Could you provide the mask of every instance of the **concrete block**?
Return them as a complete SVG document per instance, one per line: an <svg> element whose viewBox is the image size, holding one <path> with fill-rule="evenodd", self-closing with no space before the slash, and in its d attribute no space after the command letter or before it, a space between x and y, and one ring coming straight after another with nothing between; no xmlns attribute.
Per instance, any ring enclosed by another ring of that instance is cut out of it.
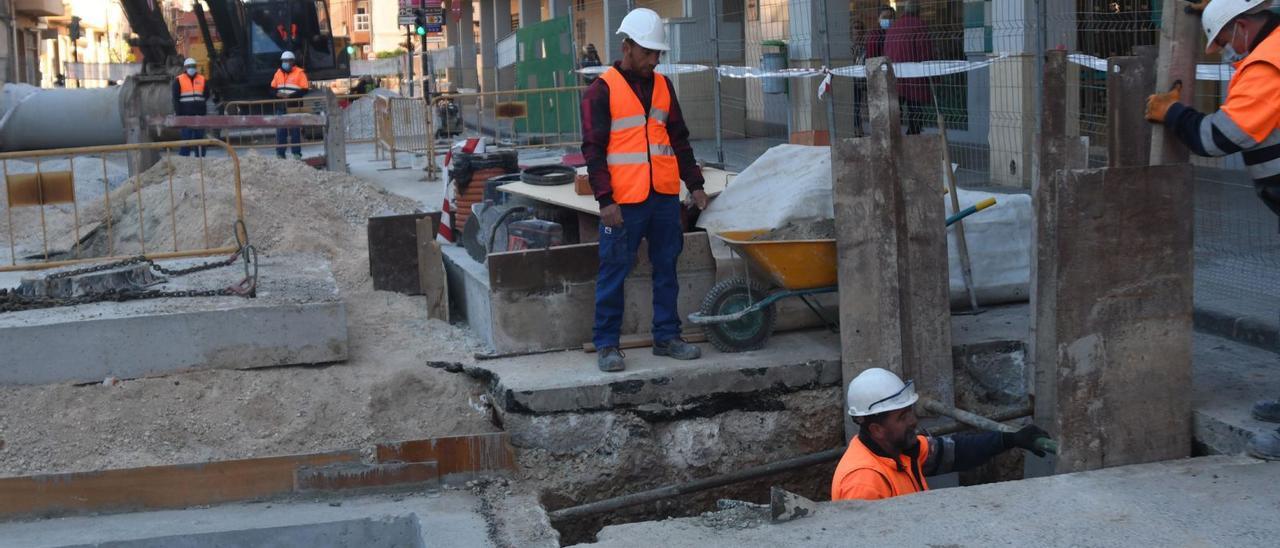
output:
<svg viewBox="0 0 1280 548"><path fill-rule="evenodd" d="M229 368L239 369L345 361L348 349L345 309L327 261L318 257L292 255L267 257L260 256L257 298L225 297L172 298L100 303L0 314L0 384L39 384L69 382L97 382L109 377L128 379L194 369ZM238 265L182 277L159 289L218 288L234 283L243 275ZM207 259L166 262L168 267L184 267Z"/></svg>
<svg viewBox="0 0 1280 548"><path fill-rule="evenodd" d="M1128 167L1149 165L1152 136L1152 128L1145 120L1145 111L1135 103L1134 99L1148 94L1154 89L1156 80L1155 67L1157 50L1152 46L1135 47L1135 56L1112 57L1108 61L1108 72L1106 82L1108 107L1108 167Z"/></svg>
<svg viewBox="0 0 1280 548"><path fill-rule="evenodd" d="M1052 259L1056 264L1050 296L1037 304L1036 318L1051 314L1053 347L1037 343L1037 383L1050 389L1037 393L1037 418L1062 444L1055 470L1064 472L1187 457L1191 446L1192 221L1190 165L1062 171L1054 179L1056 193L1052 223L1041 236L1053 240Z"/></svg>
<svg viewBox="0 0 1280 548"><path fill-rule="evenodd" d="M543 250L527 250L489 255L487 266L476 263L458 248L446 248L445 253L450 282L450 295L478 334L498 353L525 352L580 347L591 340L594 317L595 280L598 267L598 244L579 244ZM698 309L705 295L715 283L715 262L705 233L685 234L684 250L677 263L679 286L678 310L682 318ZM621 332L623 336L648 333L652 323L652 271L647 256L647 243L642 243L625 286L626 307Z"/></svg>

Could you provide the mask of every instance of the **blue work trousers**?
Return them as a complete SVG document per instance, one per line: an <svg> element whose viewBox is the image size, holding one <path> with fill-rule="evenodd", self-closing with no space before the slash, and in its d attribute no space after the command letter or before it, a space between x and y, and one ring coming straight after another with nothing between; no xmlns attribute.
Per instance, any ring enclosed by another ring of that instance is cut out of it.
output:
<svg viewBox="0 0 1280 548"><path fill-rule="evenodd" d="M301 128L278 128L276 131L276 143L279 145L284 145L291 141L294 145L291 152L295 155L301 155L301 148L299 144L301 141ZM281 158L285 158L287 146L278 146L276 149L277 156Z"/></svg>
<svg viewBox="0 0 1280 548"><path fill-rule="evenodd" d="M180 138L183 140L188 140L203 139L205 136L205 129L180 128ZM179 148L179 156L190 156L193 150L196 156L205 156L204 147L191 147L183 146Z"/></svg>
<svg viewBox="0 0 1280 548"><path fill-rule="evenodd" d="M593 344L599 349L618 346L624 309L624 282L634 263L641 239L647 240L650 260L653 272L653 314L652 337L657 344L679 337L681 323L677 310L678 287L676 263L683 246L680 203L677 196L651 193L647 200L638 204L620 206L624 222L622 227L600 226L599 257L600 262L596 288Z"/></svg>

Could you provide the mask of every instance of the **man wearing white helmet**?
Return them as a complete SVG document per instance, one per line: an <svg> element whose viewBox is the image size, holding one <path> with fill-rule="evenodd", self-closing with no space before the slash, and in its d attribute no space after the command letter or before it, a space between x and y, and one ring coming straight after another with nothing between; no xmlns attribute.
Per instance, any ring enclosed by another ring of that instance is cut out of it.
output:
<svg viewBox="0 0 1280 548"><path fill-rule="evenodd" d="M1272 0L1203 0L1192 5L1192 11L1201 11L1201 21L1208 43L1207 52L1221 52L1223 59L1234 64L1236 70L1230 82L1226 101L1218 111L1207 115L1179 103L1181 87L1179 82L1170 92L1149 96L1147 104L1147 119L1173 129L1178 137L1193 153L1203 156L1223 156L1240 152L1258 196L1275 213L1280 216L1280 107L1280 33L1273 32L1280 26L1280 16L1271 10ZM1248 451L1254 456L1270 460L1280 460L1280 429L1254 436ZM1261 421L1280 422L1280 400L1256 402L1252 414Z"/></svg>
<svg viewBox="0 0 1280 548"><path fill-rule="evenodd" d="M271 83L271 87L277 99L295 99L303 97L309 90L309 81L304 70L296 64L295 55L290 51L285 51L281 56L281 66L276 72ZM296 127L291 129L278 128L276 134L276 141L278 145L285 145L291 140L293 144L292 152L295 159L301 159L301 129ZM276 114L285 114L289 105L283 102L276 105ZM278 158L285 159L286 146L278 146L276 150Z"/></svg>
<svg viewBox="0 0 1280 548"><path fill-rule="evenodd" d="M982 465L997 455L1016 446L1042 456L1046 455L1035 443L1049 435L1034 425L1025 426L1016 433L984 432L935 437L917 434L918 420L912 408L918 398L911 381L904 382L892 372L873 367L858 375L849 385L847 396L848 412L860 426L859 432L851 441L834 474L831 490L831 500L877 500L929 490L925 477L966 470Z"/></svg>
<svg viewBox="0 0 1280 548"><path fill-rule="evenodd" d="M599 268L595 301L594 345L598 348L598 367L604 371L621 371L625 367L618 343L624 308L623 285L642 238L648 241L650 262L653 266L653 354L686 360L700 358L700 349L680 339L680 321L676 307L678 292L676 264L683 242L679 196L682 179L698 209L705 208L709 200L703 189L704 180L688 140L689 132L670 81L654 70L662 53L669 49L661 17L651 9L637 8L625 15L616 34L623 35L621 60L613 63L587 90L582 101L583 139L582 149L593 193L600 206Z"/></svg>
<svg viewBox="0 0 1280 548"><path fill-rule="evenodd" d="M207 101L209 97L206 79L203 75L199 74L196 60L188 57L184 62L183 72L174 79L172 86L173 105L175 114L181 116L202 116L207 114ZM180 138L184 140L203 139L205 134L203 129L180 128ZM190 156L192 148L184 146L179 148L179 155L184 156ZM196 147L196 156L204 156L203 147Z"/></svg>

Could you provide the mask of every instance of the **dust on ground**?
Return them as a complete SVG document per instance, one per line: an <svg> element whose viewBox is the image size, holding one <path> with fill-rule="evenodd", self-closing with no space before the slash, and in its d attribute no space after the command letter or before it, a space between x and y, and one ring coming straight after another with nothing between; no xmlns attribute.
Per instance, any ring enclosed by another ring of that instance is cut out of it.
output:
<svg viewBox="0 0 1280 548"><path fill-rule="evenodd" d="M779 228L753 237L751 241L813 240L833 239L835 235L834 219L822 219L824 220L791 222Z"/></svg>
<svg viewBox="0 0 1280 548"><path fill-rule="evenodd" d="M340 364L248 370L209 370L102 385L0 386L0 476L157 465L360 448L378 442L495 431L478 382L428 365L429 361L468 363L480 345L468 331L427 317L423 298L373 290L368 270L366 224L367 216L412 211L416 202L386 193L366 181L343 174L313 170L300 162L249 155L240 157L248 231L261 252L317 252L329 257L347 306L350 360ZM135 244L136 227L172 238L173 227L167 210L169 172L174 174L179 239L204 239L203 216L198 198L198 159L177 158L154 167L141 177L144 217L138 222L132 179L113 192L112 209L119 208L121 223L113 225L112 239L115 249ZM205 158L204 169L211 233L215 246L233 243L230 191L215 190L218 179L231 177L230 160ZM106 247L105 229L86 239L87 248ZM101 219L105 206L79 212L89 221ZM160 201L165 208L147 208L148 201Z"/></svg>

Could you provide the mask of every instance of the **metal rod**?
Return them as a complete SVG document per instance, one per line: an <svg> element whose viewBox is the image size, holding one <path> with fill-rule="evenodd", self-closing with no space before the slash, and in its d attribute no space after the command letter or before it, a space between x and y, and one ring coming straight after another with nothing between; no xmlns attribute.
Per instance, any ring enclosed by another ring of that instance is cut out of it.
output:
<svg viewBox="0 0 1280 548"><path fill-rule="evenodd" d="M921 398L921 403L925 410L952 418L960 422L974 427L1006 433L1014 433L1019 429L971 412L945 405L938 401L926 398ZM1050 453L1057 453L1058 445L1056 441L1043 438L1036 441L1037 448Z"/></svg>
<svg viewBox="0 0 1280 548"><path fill-rule="evenodd" d="M104 200L106 214L107 236L107 256L113 255L113 211L111 206L110 197L111 192L108 175L107 162L106 154L102 154L101 157L103 170Z"/></svg>
<svg viewBox="0 0 1280 548"><path fill-rule="evenodd" d="M725 160L722 135L721 82L719 71L715 70L713 75L714 111L714 120L717 163L723 168ZM720 0L713 0L708 3L710 11L711 39L713 50L714 66L718 68L721 64L720 53L718 15L718 4Z"/></svg>
<svg viewBox="0 0 1280 548"><path fill-rule="evenodd" d="M166 158L169 165L168 174L168 187L170 203L171 224L173 243L173 252L179 251L179 246L177 233L176 210L176 202L174 193L173 176L175 169L172 159L172 148L166 150Z"/></svg>
<svg viewBox="0 0 1280 548"><path fill-rule="evenodd" d="M827 11L828 11L827 0L818 0L820 16L822 20L821 32L823 37L823 60L824 68L829 70L832 64L831 58L829 26ZM829 143L835 143L837 138L836 134L834 104L835 99L834 89L826 99L826 112L828 136Z"/></svg>
<svg viewBox="0 0 1280 548"><path fill-rule="evenodd" d="M204 245L207 249L210 245L207 210L207 199L204 172L204 165L203 161L204 157L202 149L198 149L199 158L198 162L200 187L203 224Z"/></svg>
<svg viewBox="0 0 1280 548"><path fill-rule="evenodd" d="M964 224L958 222L955 227L956 244L961 263L962 277L970 302L972 312L979 312L979 307L973 280L971 262L967 242ZM958 187L957 178L952 168L945 120L937 101L934 100L935 107L936 121L942 141L942 154L951 203L953 212L959 212L960 208L958 196ZM932 80L929 80L932 96L938 97L937 93Z"/></svg>
<svg viewBox="0 0 1280 548"><path fill-rule="evenodd" d="M703 491L727 485L748 481L789 471L839 460L846 451L846 447L837 447L806 455L721 475L679 484L671 485L558 510L549 513L550 520L559 521L607 512L691 493ZM970 425L959 423L938 428L929 433L935 436L945 435L967 430ZM1000 420L1013 420L1030 416L1033 411L1028 407L996 415Z"/></svg>
<svg viewBox="0 0 1280 548"><path fill-rule="evenodd" d="M68 156L69 166L69 170L71 177L71 184L73 213L75 245L75 256L79 257L81 252L80 223L80 219L78 211L78 201L76 197L75 188L74 156Z"/></svg>
<svg viewBox="0 0 1280 548"><path fill-rule="evenodd" d="M42 235L43 255L44 260L48 260L49 251L48 253L47 229L45 211L45 199L43 191L42 171L40 158L38 156L35 161L36 173L36 177L35 181L40 213L40 218Z"/></svg>
<svg viewBox="0 0 1280 548"><path fill-rule="evenodd" d="M9 177L7 159L2 161L3 165L3 170L5 178L6 198L6 208L8 227L8 231L10 250L11 265L16 265L16 250L15 243L16 237L13 231L12 214L12 204L8 199Z"/></svg>

